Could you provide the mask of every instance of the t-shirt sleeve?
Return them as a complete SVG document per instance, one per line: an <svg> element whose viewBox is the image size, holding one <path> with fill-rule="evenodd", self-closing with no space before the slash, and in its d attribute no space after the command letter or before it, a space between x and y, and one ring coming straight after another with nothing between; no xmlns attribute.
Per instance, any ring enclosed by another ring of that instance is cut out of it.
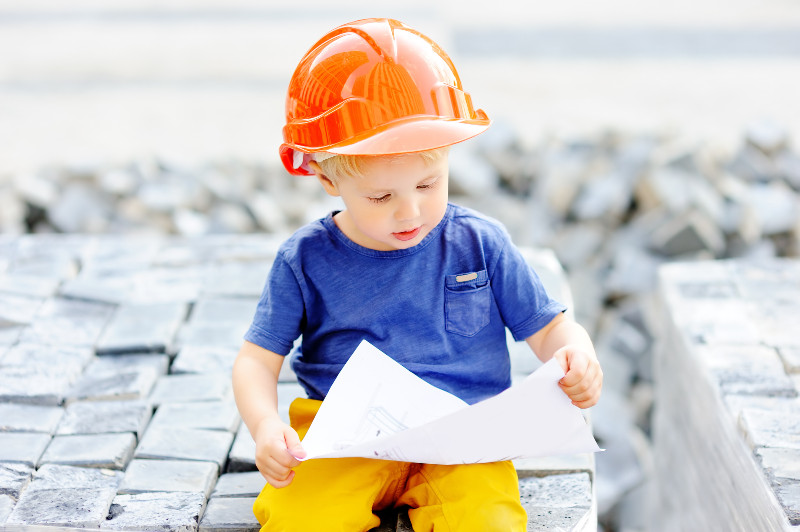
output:
<svg viewBox="0 0 800 532"><path fill-rule="evenodd" d="M301 326L304 315L304 307L301 289L294 273L282 254L278 254L273 264L257 307L252 324L245 334L243 339L281 355L287 355L291 351L294 341L301 335Z"/></svg>
<svg viewBox="0 0 800 532"><path fill-rule="evenodd" d="M507 239L502 249L491 279L492 289L499 309L505 323L516 341L522 341L540 330L559 314L566 310L566 306L549 297L538 275L526 261L519 250Z"/></svg>

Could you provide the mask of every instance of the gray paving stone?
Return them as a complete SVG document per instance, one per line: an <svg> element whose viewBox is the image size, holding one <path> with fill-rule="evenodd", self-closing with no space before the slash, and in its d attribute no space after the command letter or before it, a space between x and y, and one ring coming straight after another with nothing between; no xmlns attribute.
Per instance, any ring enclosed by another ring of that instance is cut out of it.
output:
<svg viewBox="0 0 800 532"><path fill-rule="evenodd" d="M521 500L526 508L533 507L556 508L590 508L592 501L592 486L590 476L587 472L561 475L553 475L540 478L531 477L520 480L520 492Z"/></svg>
<svg viewBox="0 0 800 532"><path fill-rule="evenodd" d="M122 482L117 492L121 494L131 494L151 492L183 492L202 493L208 499L218 475L218 468L214 463L200 461L178 460L155 460L135 459L129 464Z"/></svg>
<svg viewBox="0 0 800 532"><path fill-rule="evenodd" d="M76 401L99 401L130 400L147 398L161 375L154 368L140 368L115 371L85 373L66 393L65 400L69 403Z"/></svg>
<svg viewBox="0 0 800 532"><path fill-rule="evenodd" d="M15 345L8 350L0 361L0 401L6 401L29 404L48 405L57 405L61 403L69 387L79 376L86 365L93 356L91 349L86 347L49 346L40 344L26 343Z"/></svg>
<svg viewBox="0 0 800 532"><path fill-rule="evenodd" d="M110 318L114 309L113 306L101 303L60 298L46 300L28 327L23 332L21 340L51 345L67 346L93 346Z"/></svg>
<svg viewBox="0 0 800 532"><path fill-rule="evenodd" d="M723 394L741 394L797 397L797 392L792 381L786 374L781 361L776 350L769 347L755 346L701 346L697 348L698 357L705 362L718 382L719 387Z"/></svg>
<svg viewBox="0 0 800 532"><path fill-rule="evenodd" d="M106 401L102 402L84 402L72 403L67 407L62 420L57 429L57 435L80 435L110 433L134 433L138 438L142 435L152 415L152 409L149 404L143 401Z"/></svg>
<svg viewBox="0 0 800 532"><path fill-rule="evenodd" d="M180 403L214 401L224 401L232 398L232 386L230 376L224 375L201 374L163 375L158 381L150 396L151 402L155 405L170 403Z"/></svg>
<svg viewBox="0 0 800 532"><path fill-rule="evenodd" d="M770 478L780 478L791 479L800 481L800 449L772 448L758 448L755 452L763 468Z"/></svg>
<svg viewBox="0 0 800 532"><path fill-rule="evenodd" d="M796 374L800 374L800 347L779 347L778 351L787 373Z"/></svg>
<svg viewBox="0 0 800 532"><path fill-rule="evenodd" d="M184 345L178 353L171 367L171 374L194 373L210 373L230 375L238 352L238 347L229 346L201 345ZM239 345L243 341L240 336Z"/></svg>
<svg viewBox="0 0 800 532"><path fill-rule="evenodd" d="M552 507L525 507L528 514L528 532L543 532L585 530L594 530L591 526L592 517L592 513L590 509L585 507L574 507L570 508Z"/></svg>
<svg viewBox="0 0 800 532"><path fill-rule="evenodd" d="M260 296L272 263L271 261L254 261L250 262L230 262L212 265L202 285L202 295L216 295L254 297Z"/></svg>
<svg viewBox="0 0 800 532"><path fill-rule="evenodd" d="M0 494L0 525L6 522L7 519L10 515L16 503L15 499L8 495Z"/></svg>
<svg viewBox="0 0 800 532"><path fill-rule="evenodd" d="M70 488L110 488L116 491L123 477L123 472L113 470L53 464L44 464L34 474L34 478L29 489L49 489L47 490Z"/></svg>
<svg viewBox="0 0 800 532"><path fill-rule="evenodd" d="M209 500L208 505L199 526L200 532L258 532L261 526L255 517L252 508L256 497L237 497L235 498L213 498Z"/></svg>
<svg viewBox="0 0 800 532"><path fill-rule="evenodd" d="M44 302L44 298L33 297L15 294L0 293L0 325L28 324L32 321L38 310Z"/></svg>
<svg viewBox="0 0 800 532"><path fill-rule="evenodd" d="M284 422L289 423L289 408L294 399L307 397L305 390L301 385L296 382L279 382L277 386L278 398L278 412L281 418Z"/></svg>
<svg viewBox="0 0 800 532"><path fill-rule="evenodd" d="M37 467L40 462L41 457L51 440L51 436L47 434L37 433L0 433L0 462L11 462L24 464L33 467Z"/></svg>
<svg viewBox="0 0 800 532"><path fill-rule="evenodd" d="M197 493L173 492L157 492L126 495L118 495L112 502L108 519L100 525L101 529L159 532L193 532L197 530L198 524L205 508L206 500L203 494Z"/></svg>
<svg viewBox="0 0 800 532"><path fill-rule="evenodd" d="M796 526L800 525L800 481L780 479L774 483L775 493L782 506L792 526Z"/></svg>
<svg viewBox="0 0 800 532"><path fill-rule="evenodd" d="M98 528L105 520L116 491L112 488L77 488L55 489L27 490L23 493L8 519L6 525L46 525L72 527Z"/></svg>
<svg viewBox="0 0 800 532"><path fill-rule="evenodd" d="M91 375L106 375L109 373L117 373L135 370L154 370L157 374L162 375L168 372L170 365L170 357L164 354L148 353L132 353L128 354L119 354L95 357L86 368L84 374Z"/></svg>
<svg viewBox="0 0 800 532"><path fill-rule="evenodd" d="M245 424L242 423L237 433L233 444L229 453L227 472L232 473L258 471L255 462L255 455L256 445Z"/></svg>
<svg viewBox="0 0 800 532"><path fill-rule="evenodd" d="M117 434L69 435L55 436L41 459L42 464L50 463L56 464L115 469L120 470L124 469L132 457L136 442L135 436L131 433Z"/></svg>
<svg viewBox="0 0 800 532"><path fill-rule="evenodd" d="M64 413L64 409L59 407L29 405L10 403L0 403L0 432L40 432L49 434L53 434Z"/></svg>
<svg viewBox="0 0 800 532"><path fill-rule="evenodd" d="M800 412L779 412L745 408L742 412L739 421L747 442L752 448L761 447L777 447L800 450Z"/></svg>
<svg viewBox="0 0 800 532"><path fill-rule="evenodd" d="M216 463L220 470L224 467L233 439L233 435L225 431L218 431L180 428L174 429L154 427L146 432L135 452L135 458L154 459L169 459L206 461Z"/></svg>
<svg viewBox="0 0 800 532"><path fill-rule="evenodd" d="M166 352L171 351L176 332L186 315L187 307L184 303L159 303L143 304L123 303L118 308L111 321L98 341L96 348L98 353Z"/></svg>
<svg viewBox="0 0 800 532"><path fill-rule="evenodd" d="M16 343L21 335L24 326L6 325L0 324L0 349L5 346L10 346ZM0 358L2 358L1 354Z"/></svg>
<svg viewBox="0 0 800 532"><path fill-rule="evenodd" d="M0 401L8 401L17 403L37 405L50 405L55 406L61 404L71 384L74 377L70 375L47 373L41 374L37 368L8 368L0 367Z"/></svg>
<svg viewBox="0 0 800 532"><path fill-rule="evenodd" d="M196 303L186 327L181 332L181 340L184 345L219 345L237 347L241 346L243 336L252 320L258 300L256 298L214 297L209 297L200 300Z"/></svg>
<svg viewBox="0 0 800 532"><path fill-rule="evenodd" d="M45 374L53 374L58 373L67 374L72 380L80 374L93 358L93 353L90 347L56 346L37 343L20 343L10 348L0 362L3 368L31 368Z"/></svg>
<svg viewBox="0 0 800 532"><path fill-rule="evenodd" d="M151 429L157 427L161 429L170 429L190 428L228 431L234 433L238 430L241 419L234 401L208 401L206 402L182 403L167 403L159 406L150 424Z"/></svg>
<svg viewBox="0 0 800 532"><path fill-rule="evenodd" d="M18 274L2 274L0 277L0 292L44 299L55 295L61 280L56 277L46 277Z"/></svg>
<svg viewBox="0 0 800 532"><path fill-rule="evenodd" d="M219 498L232 497L254 497L258 496L265 486L266 481L259 471L253 471L251 472L231 473L227 473L220 476L214 489L211 496Z"/></svg>
<svg viewBox="0 0 800 532"><path fill-rule="evenodd" d="M4 463L0 462L0 495L5 495L10 496L15 502L19 497L20 493L29 485L34 471L33 467L25 464L9 463ZM0 518L0 523L4 522Z"/></svg>

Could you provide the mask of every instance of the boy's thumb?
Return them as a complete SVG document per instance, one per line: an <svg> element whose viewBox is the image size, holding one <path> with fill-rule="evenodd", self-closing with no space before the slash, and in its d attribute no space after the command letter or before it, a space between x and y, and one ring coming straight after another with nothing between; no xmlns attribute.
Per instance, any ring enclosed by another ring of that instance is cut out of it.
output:
<svg viewBox="0 0 800 532"><path fill-rule="evenodd" d="M296 458L301 458L305 457L306 453L302 446L298 434L293 430L288 430L285 434L285 441L288 452Z"/></svg>

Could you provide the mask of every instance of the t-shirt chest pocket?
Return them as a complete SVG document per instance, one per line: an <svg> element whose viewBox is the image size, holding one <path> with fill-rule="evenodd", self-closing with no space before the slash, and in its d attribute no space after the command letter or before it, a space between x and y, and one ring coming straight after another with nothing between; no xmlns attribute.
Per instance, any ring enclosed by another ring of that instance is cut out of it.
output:
<svg viewBox="0 0 800 532"><path fill-rule="evenodd" d="M490 322L491 293L487 270L453 275L447 275L445 281L445 325L447 331L464 336L474 336Z"/></svg>

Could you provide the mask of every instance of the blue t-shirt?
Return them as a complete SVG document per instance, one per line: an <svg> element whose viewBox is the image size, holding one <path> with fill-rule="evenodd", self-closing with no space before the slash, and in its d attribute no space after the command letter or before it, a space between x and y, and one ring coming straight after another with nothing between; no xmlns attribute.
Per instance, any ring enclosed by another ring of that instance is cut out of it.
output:
<svg viewBox="0 0 800 532"><path fill-rule="evenodd" d="M300 229L281 246L269 275L252 324L244 339L283 356L289 354L296 339L302 334L302 341L291 365L310 398L323 400L337 375L360 342L365 339L424 380L463 399L471 404L499 393L510 386L510 364L505 331L507 326L516 340L528 338L566 309L547 295L537 275L516 249L503 225L469 209L449 204L441 222L417 245L409 249L385 251L369 249L354 243L334 224L333 213Z"/></svg>

